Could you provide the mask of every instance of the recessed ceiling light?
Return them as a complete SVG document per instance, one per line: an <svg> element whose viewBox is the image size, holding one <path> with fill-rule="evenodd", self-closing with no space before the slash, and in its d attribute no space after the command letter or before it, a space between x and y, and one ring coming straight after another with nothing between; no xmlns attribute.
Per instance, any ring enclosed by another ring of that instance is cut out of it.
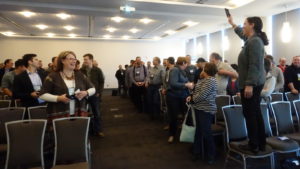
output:
<svg viewBox="0 0 300 169"><path fill-rule="evenodd" d="M194 26L198 24L198 22L188 21L187 21L182 24L192 27L190 26Z"/></svg>
<svg viewBox="0 0 300 169"><path fill-rule="evenodd" d="M103 35L103 38L108 39L112 38L111 37L111 35L110 35L106 34L108 35Z"/></svg>
<svg viewBox="0 0 300 169"><path fill-rule="evenodd" d="M153 21L154 20L152 20L148 18L142 18L144 19L140 19L139 21L145 24L147 24Z"/></svg>
<svg viewBox="0 0 300 169"><path fill-rule="evenodd" d="M113 17L110 19L118 23L123 22L121 21L126 20L124 18L118 16L114 17Z"/></svg>
<svg viewBox="0 0 300 169"><path fill-rule="evenodd" d="M126 13L134 12L135 10L135 8L128 5L124 5L126 6L120 6L120 10L125 12Z"/></svg>
<svg viewBox="0 0 300 169"><path fill-rule="evenodd" d="M70 17L72 17L68 14L64 13L60 13L55 15L63 20L68 19Z"/></svg>
<svg viewBox="0 0 300 169"><path fill-rule="evenodd" d="M127 35L125 35L121 37L123 38L121 39L129 39L131 37Z"/></svg>
<svg viewBox="0 0 300 169"><path fill-rule="evenodd" d="M117 29L113 27L108 27L106 30L112 33L116 31Z"/></svg>
<svg viewBox="0 0 300 169"><path fill-rule="evenodd" d="M15 33L10 31L6 31L8 32L2 32L0 33L6 36L11 36L15 35Z"/></svg>
<svg viewBox="0 0 300 169"><path fill-rule="evenodd" d="M23 12L18 12L21 14L26 17L30 17L36 15L35 13L28 11L21 11Z"/></svg>
<svg viewBox="0 0 300 169"><path fill-rule="evenodd" d="M244 6L245 5L255 0L242 0L244 1L238 0L229 0L229 3L235 6L236 7Z"/></svg>
<svg viewBox="0 0 300 169"><path fill-rule="evenodd" d="M167 33L165 34L171 35L176 33L176 31L172 30L168 30L164 32Z"/></svg>
<svg viewBox="0 0 300 169"><path fill-rule="evenodd" d="M77 35L72 33L67 35L71 38L75 38Z"/></svg>
<svg viewBox="0 0 300 169"><path fill-rule="evenodd" d="M36 27L42 30L46 29L47 27L48 29L48 26L43 24L38 24L40 25L36 25Z"/></svg>
<svg viewBox="0 0 300 169"><path fill-rule="evenodd" d="M45 34L49 37L54 37L56 35L53 33L47 33Z"/></svg>
<svg viewBox="0 0 300 169"><path fill-rule="evenodd" d="M129 30L131 33L136 33L140 31L139 29L133 28Z"/></svg>
<svg viewBox="0 0 300 169"><path fill-rule="evenodd" d="M71 31L75 28L72 26L68 25L63 27L65 28L65 29L69 31Z"/></svg>
<svg viewBox="0 0 300 169"><path fill-rule="evenodd" d="M156 36L152 38L154 39L152 40L160 40L162 38L158 36Z"/></svg>

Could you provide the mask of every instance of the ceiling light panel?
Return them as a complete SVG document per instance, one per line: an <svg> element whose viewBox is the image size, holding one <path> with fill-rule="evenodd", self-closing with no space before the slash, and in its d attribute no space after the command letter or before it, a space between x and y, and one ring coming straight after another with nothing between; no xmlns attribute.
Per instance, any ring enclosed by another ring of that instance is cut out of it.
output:
<svg viewBox="0 0 300 169"><path fill-rule="evenodd" d="M130 32L134 34L140 31L139 29L133 28L129 30Z"/></svg>
<svg viewBox="0 0 300 169"><path fill-rule="evenodd" d="M21 11L23 12L18 12L25 17L29 18L36 15L37 14L29 11Z"/></svg>
<svg viewBox="0 0 300 169"><path fill-rule="evenodd" d="M65 20L71 17L71 15L64 13L60 13L56 14L56 16L63 20Z"/></svg>
<svg viewBox="0 0 300 169"><path fill-rule="evenodd" d="M40 29L40 30L44 30L48 28L49 26L43 24L39 24L34 26Z"/></svg>
<svg viewBox="0 0 300 169"><path fill-rule="evenodd" d="M65 29L69 31L71 31L76 28L70 25L67 25L63 27Z"/></svg>
<svg viewBox="0 0 300 169"><path fill-rule="evenodd" d="M4 32L0 32L1 34L7 36L11 36L15 35L15 33L11 31L8 31Z"/></svg>
<svg viewBox="0 0 300 169"><path fill-rule="evenodd" d="M125 20L125 18L117 16L113 17L110 19L115 22L119 23Z"/></svg>

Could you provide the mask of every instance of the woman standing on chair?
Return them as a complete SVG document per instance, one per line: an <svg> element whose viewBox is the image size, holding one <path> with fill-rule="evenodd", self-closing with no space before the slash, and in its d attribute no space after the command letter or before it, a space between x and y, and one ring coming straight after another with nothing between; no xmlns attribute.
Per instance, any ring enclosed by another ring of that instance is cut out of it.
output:
<svg viewBox="0 0 300 169"><path fill-rule="evenodd" d="M85 98L94 95L95 89L89 80L79 71L75 71L76 63L77 59L75 53L71 51L64 51L59 54L57 62L57 67L56 71L49 74L46 79L42 87L41 94L40 98L48 102L47 111L49 120L61 117L76 116L81 116L80 113L87 112L86 107L87 102Z"/></svg>
<svg viewBox="0 0 300 169"><path fill-rule="evenodd" d="M264 46L268 44L268 40L265 32L262 32L263 24L261 18L257 17L248 17L244 22L243 28L237 26L233 21L232 17L230 15L228 18L229 25L230 23L238 36L245 41L244 46L241 51L238 58L239 88L241 92L241 98L244 116L245 116L248 133L249 140L248 145L244 145L239 148L256 153L260 151L265 151L266 140L264 124L261 112L260 105L261 99L260 95L264 85L265 81L264 59L265 53Z"/></svg>

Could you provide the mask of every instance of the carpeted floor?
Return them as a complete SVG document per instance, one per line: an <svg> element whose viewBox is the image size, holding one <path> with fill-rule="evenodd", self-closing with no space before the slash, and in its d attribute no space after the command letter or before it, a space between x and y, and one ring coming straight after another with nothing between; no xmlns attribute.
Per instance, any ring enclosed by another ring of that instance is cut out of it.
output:
<svg viewBox="0 0 300 169"><path fill-rule="evenodd" d="M92 168L96 169L175 169L237 169L242 168L242 165L231 160L225 164L225 156L224 149L222 145L221 138L217 138L217 160L214 165L208 165L204 162L200 160L196 162L191 161L191 155L189 151L191 144L181 143L177 141L173 144L167 144L168 131L163 130L164 124L162 121L151 121L147 114L138 114L129 99L120 98L119 96L111 96L107 95L103 96L102 109L102 115L104 127L105 138L92 138ZM261 160L253 159L255 160L250 159L248 162L248 168L254 169L265 169L270 168L268 159Z"/></svg>

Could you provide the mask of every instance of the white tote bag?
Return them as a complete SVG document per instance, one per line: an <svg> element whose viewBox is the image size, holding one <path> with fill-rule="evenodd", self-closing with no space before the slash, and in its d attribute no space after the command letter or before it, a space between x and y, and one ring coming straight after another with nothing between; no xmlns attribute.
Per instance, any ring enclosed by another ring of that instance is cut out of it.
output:
<svg viewBox="0 0 300 169"><path fill-rule="evenodd" d="M195 134L196 128L195 112L193 107L190 105L186 105L188 106L188 110L186 114L185 118L182 125L182 129L180 135L180 142L184 142L193 143L194 141ZM192 122L193 122L192 126L187 125L186 122L186 121L188 117L189 113L193 114L192 115Z"/></svg>

